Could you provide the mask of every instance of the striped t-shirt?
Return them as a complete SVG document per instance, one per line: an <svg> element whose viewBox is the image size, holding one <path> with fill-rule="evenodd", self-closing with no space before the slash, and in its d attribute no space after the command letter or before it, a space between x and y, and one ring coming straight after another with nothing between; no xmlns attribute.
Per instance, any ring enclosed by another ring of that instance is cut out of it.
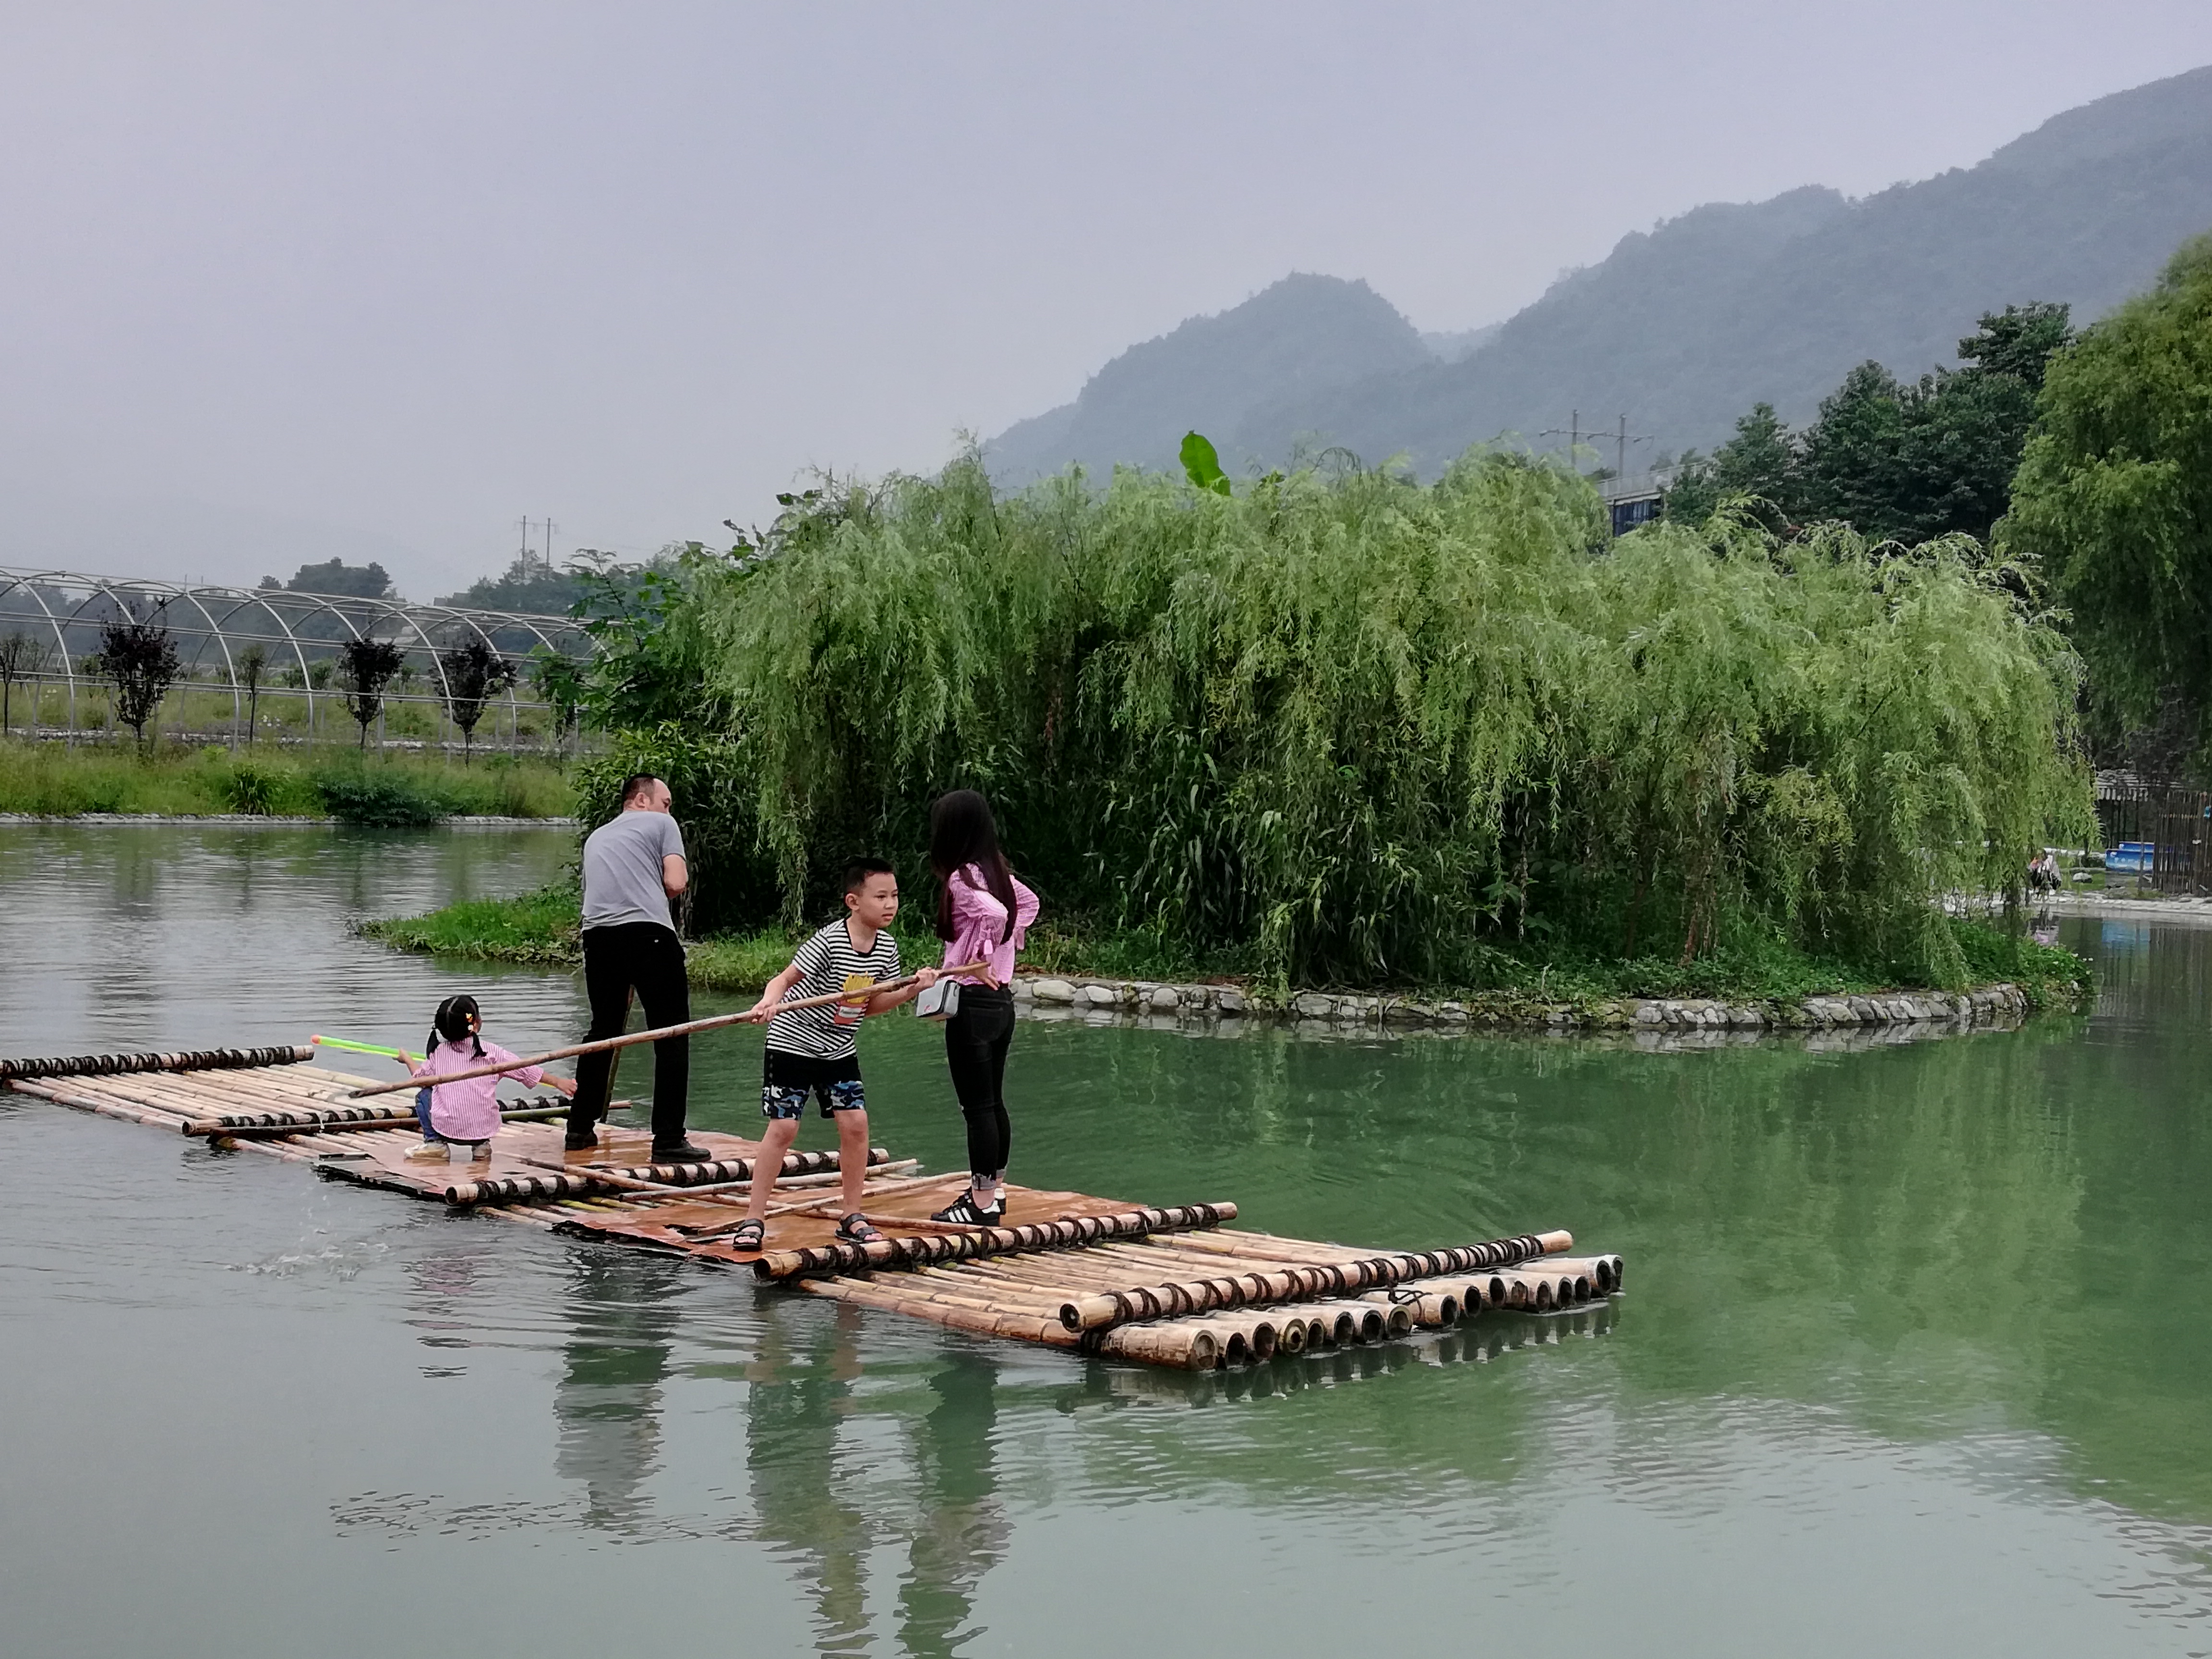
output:
<svg viewBox="0 0 2212 1659"><path fill-rule="evenodd" d="M889 931L878 932L872 951L865 954L854 948L847 921L842 920L822 929L799 945L792 960L802 975L784 998L787 1002L836 992L865 993L871 986L898 977L901 971L896 944ZM767 1047L786 1053L825 1059L841 1059L856 1053L854 1031L865 1014L865 1006L840 1003L779 1012L769 1019L766 1035Z"/></svg>

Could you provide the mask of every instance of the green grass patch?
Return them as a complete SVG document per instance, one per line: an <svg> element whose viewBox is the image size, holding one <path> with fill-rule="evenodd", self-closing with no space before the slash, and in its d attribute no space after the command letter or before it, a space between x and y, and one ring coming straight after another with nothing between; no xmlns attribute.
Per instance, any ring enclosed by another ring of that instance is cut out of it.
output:
<svg viewBox="0 0 2212 1659"><path fill-rule="evenodd" d="M185 816L242 813L283 817L337 817L347 822L380 825L423 824L452 815L556 817L574 812L574 793L562 768L544 760L488 756L467 764L439 757L363 756L343 745L292 751L161 745L143 757L128 743L61 744L0 740L0 812L64 817L89 812Z"/></svg>
<svg viewBox="0 0 2212 1659"><path fill-rule="evenodd" d="M557 885L514 897L465 901L418 916L373 921L358 924L358 933L399 949L416 952L483 960L550 965L572 963L580 957L578 902L573 890Z"/></svg>
<svg viewBox="0 0 2212 1659"><path fill-rule="evenodd" d="M1427 1000L1456 998L1505 1015L1521 1008L1563 1007L1594 1013L1607 1004L1637 998L1711 999L1739 1002L1796 1003L1808 997L1929 988L1907 973L1883 974L1799 954L1778 945L1765 952L1722 951L1686 964L1656 957L1609 961L1546 960L1497 949L1486 954L1483 981L1471 986L1398 985L1383 988ZM399 948L466 958L552 964L579 961L580 905L574 888L556 885L514 898L468 901L418 916L362 923L361 933ZM1080 923L1037 927L1030 935L1024 963L1032 970L1064 976L1178 981L1232 980L1251 985L1249 960L1194 960L1151 932L1093 929ZM2087 993L2087 965L2072 952L2014 937L1985 921L1953 921L1952 926L1975 984L2007 981L2021 985L2037 1006L2069 1006ZM722 990L757 989L786 966L803 934L774 927L693 940L687 946L689 977L699 988ZM937 959L938 943L910 910L896 930L902 961L910 966ZM1262 1002L1288 994L1285 988L1251 987Z"/></svg>

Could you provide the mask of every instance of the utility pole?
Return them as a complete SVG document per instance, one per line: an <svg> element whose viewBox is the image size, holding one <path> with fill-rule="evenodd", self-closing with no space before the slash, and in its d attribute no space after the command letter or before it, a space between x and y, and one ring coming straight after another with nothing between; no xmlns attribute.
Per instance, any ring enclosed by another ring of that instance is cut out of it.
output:
<svg viewBox="0 0 2212 1659"><path fill-rule="evenodd" d="M526 514L518 523L521 536L521 544L519 557L519 563L523 573L526 575L529 568L531 554L530 543L530 532L532 522Z"/></svg>
<svg viewBox="0 0 2212 1659"><path fill-rule="evenodd" d="M543 567L546 574L550 574L554 568L552 555L556 524L549 516L544 521L544 562Z"/></svg>
<svg viewBox="0 0 2212 1659"><path fill-rule="evenodd" d="M1579 410L1572 411L1570 428L1564 430L1558 428L1549 428L1538 433L1539 436L1568 435L1570 439L1568 455L1571 468L1579 472L1575 453L1580 444Z"/></svg>

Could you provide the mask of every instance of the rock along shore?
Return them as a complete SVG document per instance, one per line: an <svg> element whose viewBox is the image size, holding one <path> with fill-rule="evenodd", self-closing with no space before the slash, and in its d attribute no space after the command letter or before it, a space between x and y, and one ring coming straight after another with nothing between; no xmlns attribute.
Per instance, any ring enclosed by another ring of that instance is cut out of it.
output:
<svg viewBox="0 0 2212 1659"><path fill-rule="evenodd" d="M2014 984L1999 982L1960 994L1919 992L1811 997L1794 1001L1731 1002L1691 999L1623 999L1597 1003L1551 1003L1509 994L1464 1001L1303 992L1274 1004L1237 986L1019 975L1011 988L1018 1010L1031 1018L1091 1019L1163 1026L1286 1024L1334 1030L1454 1031L1513 1029L1560 1032L1613 1031L1657 1037L1702 1033L1740 1035L1905 1027L1925 1033L2015 1025L2030 1010L2027 994Z"/></svg>

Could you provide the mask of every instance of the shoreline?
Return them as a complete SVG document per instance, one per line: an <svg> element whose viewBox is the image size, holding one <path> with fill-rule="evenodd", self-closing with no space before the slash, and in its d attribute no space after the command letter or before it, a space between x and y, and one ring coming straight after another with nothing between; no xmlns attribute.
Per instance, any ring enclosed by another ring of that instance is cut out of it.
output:
<svg viewBox="0 0 2212 1659"><path fill-rule="evenodd" d="M1721 1035L1751 1040L1771 1034L1910 1027L1960 1031L2016 1024L2034 1010L2027 991L2006 981L1954 994L1923 990L1814 996L1796 1000L1622 998L1588 1003L1541 1002L1510 991L1445 1000L1301 991L1274 1005L1239 987L1018 974L1012 984L1018 1014L1044 1019L1085 1019L1172 1029L1197 1024L1287 1025L1405 1033L1531 1030L1565 1034L1634 1033L1639 1039Z"/></svg>
<svg viewBox="0 0 2212 1659"><path fill-rule="evenodd" d="M2212 923L2212 897L2195 898L2161 895L2136 897L2116 895L2063 892L2046 896L2043 907L2058 912L2112 919L2155 918Z"/></svg>

